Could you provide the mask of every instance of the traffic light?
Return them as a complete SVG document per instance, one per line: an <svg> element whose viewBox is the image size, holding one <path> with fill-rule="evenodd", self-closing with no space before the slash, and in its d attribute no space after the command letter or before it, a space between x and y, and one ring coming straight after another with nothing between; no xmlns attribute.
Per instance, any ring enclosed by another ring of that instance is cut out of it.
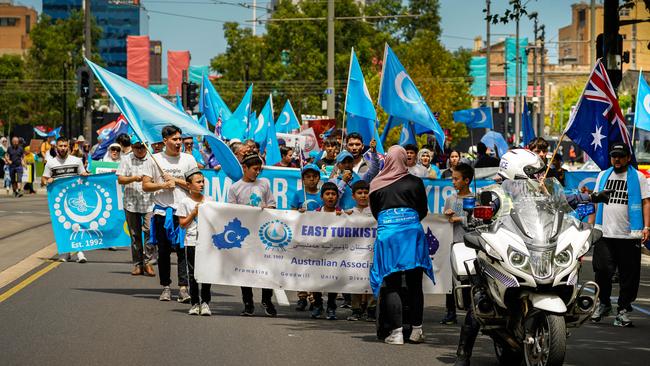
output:
<svg viewBox="0 0 650 366"><path fill-rule="evenodd" d="M197 106L199 102L199 95L200 97L199 90L200 86L199 85L195 83L189 82L188 85L187 93L188 91L187 98L187 107L188 109L193 111L195 106Z"/></svg>
<svg viewBox="0 0 650 366"><path fill-rule="evenodd" d="M290 62L290 55L288 50L287 49L283 49L281 52L281 62L284 67L288 66Z"/></svg>
<svg viewBox="0 0 650 366"><path fill-rule="evenodd" d="M87 67L83 66L78 69L77 71L78 89L78 93L81 98L87 99L92 97L93 93L93 82L91 72Z"/></svg>

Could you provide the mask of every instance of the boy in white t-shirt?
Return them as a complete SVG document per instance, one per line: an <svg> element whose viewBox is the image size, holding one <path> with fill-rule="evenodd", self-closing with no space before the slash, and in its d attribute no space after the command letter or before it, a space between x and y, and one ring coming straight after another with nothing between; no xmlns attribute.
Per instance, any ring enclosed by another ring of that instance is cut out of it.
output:
<svg viewBox="0 0 650 366"><path fill-rule="evenodd" d="M164 151L153 155L151 159L147 160L143 168L142 189L146 192L152 192L152 200L154 205L152 222L150 226L150 242L158 246L158 268L160 279L160 284L164 288L158 300L162 301L171 301L171 292L170 288L171 254L173 247L177 248L179 293L177 300L185 304L191 300L188 290L187 265L184 251L178 249L180 241L178 234L178 218L176 211L178 205L187 195L188 184L185 179L185 173L197 168L197 164L193 156L181 152L181 131L177 126L169 125L162 128L162 136L165 147Z"/></svg>
<svg viewBox="0 0 650 366"><path fill-rule="evenodd" d="M211 284L202 282L199 296L199 285L194 277L195 251L198 240L198 226L197 222L199 206L205 202L209 201L213 201L213 199L202 194L204 186L204 176L198 168L190 171L185 174L188 185L189 195L181 200L177 208L176 215L178 216L180 226L185 229L184 244L185 248L185 252L188 268L189 286L191 301L191 307L188 313L190 315L194 315L211 316L209 305L212 296L210 292Z"/></svg>
<svg viewBox="0 0 650 366"><path fill-rule="evenodd" d="M356 206L350 210L346 211L347 215L352 215L372 217L372 213L369 204L369 183L361 179L352 185L352 198L356 201ZM368 294L351 294L351 304L352 314L346 318L349 321L357 321L364 318L364 309L369 310L373 305L373 297Z"/></svg>
<svg viewBox="0 0 650 366"><path fill-rule="evenodd" d="M258 154L248 154L243 157L241 161L243 168L243 178L232 185L228 192L228 203L247 205L255 207L268 208L276 208L276 203L271 191L268 181L256 179L262 170L262 160ZM253 293L251 287L241 287L244 308L240 315L245 316L254 316L254 311ZM277 311L271 300L273 293L273 289L262 289L262 305L267 316L273 317L277 316Z"/></svg>

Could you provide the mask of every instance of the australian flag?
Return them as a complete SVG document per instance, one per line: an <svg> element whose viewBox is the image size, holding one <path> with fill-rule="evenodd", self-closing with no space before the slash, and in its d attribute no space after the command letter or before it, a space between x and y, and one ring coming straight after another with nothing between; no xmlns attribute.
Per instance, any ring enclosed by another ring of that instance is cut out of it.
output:
<svg viewBox="0 0 650 366"><path fill-rule="evenodd" d="M625 120L622 113L615 93L604 66L599 58L580 97L574 114L570 118L569 122L564 132L569 137L584 150L599 167L604 170L610 167L609 146L614 143L623 142L631 146L630 138L625 125ZM633 151L630 152L634 161Z"/></svg>

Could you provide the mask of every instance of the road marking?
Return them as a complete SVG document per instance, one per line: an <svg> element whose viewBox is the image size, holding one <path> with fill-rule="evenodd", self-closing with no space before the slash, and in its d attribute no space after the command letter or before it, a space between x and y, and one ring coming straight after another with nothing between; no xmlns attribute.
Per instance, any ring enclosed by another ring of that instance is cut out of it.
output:
<svg viewBox="0 0 650 366"><path fill-rule="evenodd" d="M30 271L42 264L44 258L50 258L57 253L56 244L54 243L36 252L14 265L0 272L0 289L21 277Z"/></svg>
<svg viewBox="0 0 650 366"><path fill-rule="evenodd" d="M61 262L52 262L42 269L35 273L30 276L21 282L4 293L0 294L0 304L6 300L27 286L32 283L45 274L55 268L61 264Z"/></svg>

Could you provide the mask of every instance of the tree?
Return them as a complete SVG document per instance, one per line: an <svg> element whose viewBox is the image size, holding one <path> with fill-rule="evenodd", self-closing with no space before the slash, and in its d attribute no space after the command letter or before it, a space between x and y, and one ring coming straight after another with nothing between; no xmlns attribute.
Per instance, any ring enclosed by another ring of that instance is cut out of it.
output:
<svg viewBox="0 0 650 366"><path fill-rule="evenodd" d="M4 55L0 57L0 119L7 122L11 131L12 122L23 120L26 116L26 111L23 103L26 93L24 89L21 85L25 77L25 67L23 59L18 55Z"/></svg>

